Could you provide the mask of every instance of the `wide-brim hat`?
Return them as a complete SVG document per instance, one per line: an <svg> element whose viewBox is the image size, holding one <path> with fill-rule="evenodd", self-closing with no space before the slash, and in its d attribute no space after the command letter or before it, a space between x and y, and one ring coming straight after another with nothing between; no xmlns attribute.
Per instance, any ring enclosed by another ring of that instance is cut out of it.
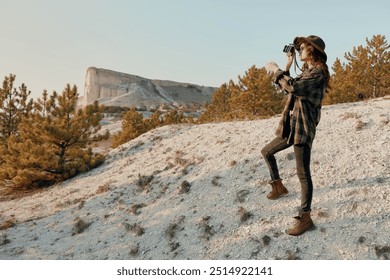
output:
<svg viewBox="0 0 390 280"><path fill-rule="evenodd" d="M293 42L294 46L296 50L299 50L300 46L302 43L306 43L311 45L320 52L320 53L325 59L325 63L327 59L327 55L325 52L325 42L319 37L315 35L309 35L311 36L303 37L296 37Z"/></svg>

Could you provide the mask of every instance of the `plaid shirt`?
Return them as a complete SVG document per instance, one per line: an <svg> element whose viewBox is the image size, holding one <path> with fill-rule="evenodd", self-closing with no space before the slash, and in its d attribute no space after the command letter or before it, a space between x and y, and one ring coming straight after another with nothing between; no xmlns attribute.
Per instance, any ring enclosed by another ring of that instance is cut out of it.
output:
<svg viewBox="0 0 390 280"><path fill-rule="evenodd" d="M324 95L326 87L325 79L321 67L315 67L315 68L304 70L301 75L294 79L290 77L286 78L287 82L282 88L288 92L288 99L282 114L282 118L276 131L276 135L288 139L288 143L293 144L308 144L311 148L316 132L316 127L320 121L321 113L321 105ZM273 77L279 77L283 72L282 70L278 70Z"/></svg>

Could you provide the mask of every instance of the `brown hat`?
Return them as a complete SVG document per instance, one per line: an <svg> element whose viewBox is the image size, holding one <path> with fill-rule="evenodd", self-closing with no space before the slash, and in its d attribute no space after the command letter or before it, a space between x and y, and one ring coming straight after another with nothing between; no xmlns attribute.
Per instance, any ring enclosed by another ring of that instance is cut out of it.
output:
<svg viewBox="0 0 390 280"><path fill-rule="evenodd" d="M311 35L307 37L296 37L293 42L295 49L299 50L300 44L305 43L307 43L311 45L319 51L324 57L326 63L327 57L327 56L325 52L325 44L323 40L319 37L314 35Z"/></svg>

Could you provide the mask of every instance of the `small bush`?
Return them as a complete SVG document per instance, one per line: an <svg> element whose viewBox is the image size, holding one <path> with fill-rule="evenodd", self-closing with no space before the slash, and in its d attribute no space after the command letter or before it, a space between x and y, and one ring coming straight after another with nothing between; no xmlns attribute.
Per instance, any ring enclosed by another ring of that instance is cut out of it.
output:
<svg viewBox="0 0 390 280"><path fill-rule="evenodd" d="M239 211L238 209L237 214L238 214L240 218L240 222L242 223L246 221L252 217L253 215L244 208L243 207L239 207Z"/></svg>
<svg viewBox="0 0 390 280"><path fill-rule="evenodd" d="M5 230L10 228L13 227L16 223L15 219L11 219L4 221L0 226L0 230Z"/></svg>
<svg viewBox="0 0 390 280"><path fill-rule="evenodd" d="M213 226L211 226L209 225L209 221L211 217L209 216L204 216L199 223L198 222L200 228L202 232L201 237L207 240L209 240L215 233Z"/></svg>
<svg viewBox="0 0 390 280"><path fill-rule="evenodd" d="M124 226L126 230L133 233L137 236L139 236L143 235L145 231L144 228L139 225L140 224L134 223L135 224L124 223Z"/></svg>
<svg viewBox="0 0 390 280"><path fill-rule="evenodd" d="M389 260L390 258L390 246L375 246L375 250L376 254L379 259Z"/></svg>
<svg viewBox="0 0 390 280"><path fill-rule="evenodd" d="M237 192L236 195L236 201L240 203L241 203L245 202L246 198L249 195L249 191L247 190L241 190Z"/></svg>
<svg viewBox="0 0 390 280"><path fill-rule="evenodd" d="M139 209L140 209L146 206L146 204L142 203L140 204L133 204L130 209L130 212L134 215L138 215L140 214Z"/></svg>
<svg viewBox="0 0 390 280"><path fill-rule="evenodd" d="M148 189L147 188L154 178L154 176L152 175L148 176L144 176L139 174L138 177L138 179L136 183L140 190L142 191L146 189Z"/></svg>
<svg viewBox="0 0 390 280"><path fill-rule="evenodd" d="M73 229L73 235L82 233L83 232L91 225L91 222L87 222L81 219L82 218L77 218L76 217L75 222Z"/></svg>
<svg viewBox="0 0 390 280"><path fill-rule="evenodd" d="M187 193L191 190L190 189L191 186L189 182L185 180L186 181L183 181L179 188L179 193L182 194Z"/></svg>
<svg viewBox="0 0 390 280"><path fill-rule="evenodd" d="M270 243L272 239L268 235L264 235L262 238L262 241L264 246L268 246Z"/></svg>
<svg viewBox="0 0 390 280"><path fill-rule="evenodd" d="M362 129L368 124L360 120L358 120L355 126L355 130L358 131L362 130Z"/></svg>
<svg viewBox="0 0 390 280"><path fill-rule="evenodd" d="M174 238L175 234L175 232L178 226L177 223L171 223L168 227L165 232L165 234L168 239L168 240L172 240Z"/></svg>
<svg viewBox="0 0 390 280"><path fill-rule="evenodd" d="M4 233L0 238L0 246L2 246L10 243L11 241L7 238L7 234Z"/></svg>
<svg viewBox="0 0 390 280"><path fill-rule="evenodd" d="M96 192L96 194L100 194L108 192L109 188L109 184L107 182L106 184L99 186Z"/></svg>

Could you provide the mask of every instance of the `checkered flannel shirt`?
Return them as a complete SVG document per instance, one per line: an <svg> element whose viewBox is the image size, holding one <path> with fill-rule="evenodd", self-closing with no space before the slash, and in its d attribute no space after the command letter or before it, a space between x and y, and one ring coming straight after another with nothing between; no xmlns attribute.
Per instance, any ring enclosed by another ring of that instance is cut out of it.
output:
<svg viewBox="0 0 390 280"><path fill-rule="evenodd" d="M304 70L302 74L295 79L288 76L283 76L287 81L287 86L282 87L288 94L288 99L284 109L282 115L279 125L276 131L276 135L288 139L288 143L293 144L308 144L311 148L316 132L316 127L320 121L321 113L321 106L326 87L326 82L321 67L316 67L314 68ZM281 70L277 70L274 76L275 79L285 72Z"/></svg>

